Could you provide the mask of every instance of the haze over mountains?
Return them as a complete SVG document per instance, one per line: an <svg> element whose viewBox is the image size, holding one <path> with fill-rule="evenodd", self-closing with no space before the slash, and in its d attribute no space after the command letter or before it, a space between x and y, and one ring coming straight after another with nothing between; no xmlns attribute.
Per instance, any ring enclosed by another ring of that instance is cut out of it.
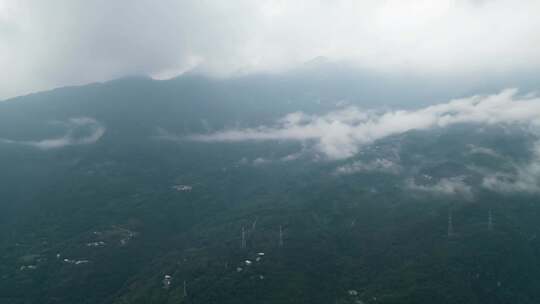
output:
<svg viewBox="0 0 540 304"><path fill-rule="evenodd" d="M507 0L439 0L435 1L415 0L402 1L354 0L325 1L302 0L294 2L277 0L258 2L239 0L220 3L191 0L165 0L158 4L149 0L119 0L114 2L57 0L46 3L34 0L2 0L0 4L0 64L4 73L0 75L0 100L62 86L109 80L131 75L151 75L162 80L192 70L212 76L227 77L263 72L285 72L319 56L367 71L405 78L434 79L441 83L454 83L457 90L463 90L457 84L482 83L487 79L496 78L502 87L514 87L512 78L527 79L540 68L538 32L539 22L535 12L540 11L540 4L534 0L515 1Z"/></svg>
<svg viewBox="0 0 540 304"><path fill-rule="evenodd" d="M507 88L469 97L445 86L399 91L405 82L358 76L346 68L325 66L284 74L216 79L191 74L165 81L136 77L78 87L69 87L8 100L0 104L1 220L1 300L6 303L173 303L244 303L248 301L282 303L364 302L371 303L454 303L462 300L466 303L505 303L518 297L521 304L538 301L537 232L539 158L537 127L540 101L533 93ZM448 226L448 214L453 216L452 232Z"/></svg>
<svg viewBox="0 0 540 304"><path fill-rule="evenodd" d="M533 0L338 0L259 1L125 0L105 1L49 0L0 0L0 281L0 304L292 303L377 304L467 303L474 304L540 303L540 96L540 17L540 2Z"/></svg>

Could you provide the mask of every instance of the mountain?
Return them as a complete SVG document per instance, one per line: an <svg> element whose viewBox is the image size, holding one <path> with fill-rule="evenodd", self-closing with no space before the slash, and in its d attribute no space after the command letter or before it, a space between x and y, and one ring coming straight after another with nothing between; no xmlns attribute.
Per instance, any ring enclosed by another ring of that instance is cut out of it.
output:
<svg viewBox="0 0 540 304"><path fill-rule="evenodd" d="M314 142L288 140L217 142L190 140L193 134L210 134L226 129L255 128L271 125L289 113L302 112L316 116L350 105L362 108L418 108L433 100L442 101L468 93L437 85L425 90L403 88L423 86L382 77L359 76L343 66L335 66L320 60L284 75L259 75L220 80L190 74L166 81L137 77L78 87L65 88L19 97L0 104L0 303L441 303L538 303L540 299L539 229L540 199L536 191L500 191L486 183L491 172L508 172L499 178L510 184L534 159L536 136L517 126L460 124L424 130L411 130L366 143L357 155L344 159L330 160L311 148Z"/></svg>

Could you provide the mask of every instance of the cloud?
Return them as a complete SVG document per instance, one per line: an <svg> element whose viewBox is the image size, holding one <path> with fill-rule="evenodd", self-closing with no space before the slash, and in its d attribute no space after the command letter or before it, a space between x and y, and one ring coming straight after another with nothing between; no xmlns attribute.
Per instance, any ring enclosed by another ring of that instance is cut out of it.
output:
<svg viewBox="0 0 540 304"><path fill-rule="evenodd" d="M252 161L253 166L254 165L257 166L267 164L271 162L271 160L269 159L264 158L260 157L257 158Z"/></svg>
<svg viewBox="0 0 540 304"><path fill-rule="evenodd" d="M330 159L342 159L350 157L358 153L361 146L385 137L413 130L424 130L437 127L445 127L457 124L524 124L534 128L540 126L540 98L533 95L519 96L516 89L507 89L497 94L482 96L475 96L454 100L444 103L410 111L400 110L383 112L371 111L363 111L355 107L351 107L321 115L310 115L300 112L288 114L273 126L262 126L254 128L225 130L209 134L191 135L188 139L206 142L228 142L278 140L306 141L313 142L316 150L325 155Z"/></svg>
<svg viewBox="0 0 540 304"><path fill-rule="evenodd" d="M380 158L373 161L369 162L356 161L350 164L338 167L335 171L335 174L342 175L353 174L361 172L380 172L392 174L396 174L400 171L400 166L391 160Z"/></svg>
<svg viewBox="0 0 540 304"><path fill-rule="evenodd" d="M0 5L0 99L53 87L106 80L132 74L152 75L157 78L166 78L193 69L213 75L224 76L246 72L281 71L296 66L319 56L324 56L333 61L344 61L365 70L411 75L477 75L485 79L487 74L507 75L511 72L534 71L540 67L540 19L535 15L540 9L540 2L535 0L494 0L488 1L466 0L385 0L333 0L268 0L254 1L246 0L212 1L188 0L135 1L77 0L1 0Z"/></svg>
<svg viewBox="0 0 540 304"><path fill-rule="evenodd" d="M406 188L411 190L418 191L426 192L434 194L443 195L456 195L461 196L470 201L473 197L472 188L464 182L464 177L453 177L451 178L443 178L433 184L420 185L416 184L413 179L408 179L406 182Z"/></svg>
<svg viewBox="0 0 540 304"><path fill-rule="evenodd" d="M507 193L519 192L522 193L540 193L540 142L538 142L534 145L532 158L528 163L522 164L513 164L513 172L499 172L488 174L484 177L482 183L483 187L496 192Z"/></svg>
<svg viewBox="0 0 540 304"><path fill-rule="evenodd" d="M159 140L169 141L174 142L179 142L183 140L183 138L172 133L160 127L159 127L157 128L156 129L156 136L155 134L152 138Z"/></svg>
<svg viewBox="0 0 540 304"><path fill-rule="evenodd" d="M67 146L92 144L95 143L104 135L106 130L104 126L94 119L86 117L80 117L78 118L72 118L65 122L67 129L66 134L60 137L31 141L20 141L0 138L0 143L25 145L37 148L42 150L46 150L62 148Z"/></svg>
<svg viewBox="0 0 540 304"><path fill-rule="evenodd" d="M302 156L302 152L297 152L299 153L295 153L289 154L279 159L284 162L299 160L298 159Z"/></svg>
<svg viewBox="0 0 540 304"><path fill-rule="evenodd" d="M471 154L479 154L488 155L497 158L501 158L502 156L498 153L492 149L475 145L473 144L469 144L468 147L470 149L469 152Z"/></svg>
<svg viewBox="0 0 540 304"><path fill-rule="evenodd" d="M268 158L260 157L258 157L252 160L247 159L249 158L243 157L238 162L239 165L245 165L260 166L267 165L273 162L273 160Z"/></svg>

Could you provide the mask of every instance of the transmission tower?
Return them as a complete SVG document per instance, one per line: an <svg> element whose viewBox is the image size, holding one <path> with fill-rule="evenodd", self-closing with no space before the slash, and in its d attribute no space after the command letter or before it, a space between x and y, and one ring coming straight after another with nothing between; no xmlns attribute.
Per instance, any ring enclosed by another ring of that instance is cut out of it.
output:
<svg viewBox="0 0 540 304"><path fill-rule="evenodd" d="M449 210L448 215L448 225L447 234L449 238L453 236L454 236L454 232L453 221L452 212L453 211Z"/></svg>
<svg viewBox="0 0 540 304"><path fill-rule="evenodd" d="M488 230L491 231L493 230L493 222L492 211L493 210L489 209L488 214Z"/></svg>
<svg viewBox="0 0 540 304"><path fill-rule="evenodd" d="M245 228L242 225L242 240L241 247L242 249L246 248Z"/></svg>
<svg viewBox="0 0 540 304"><path fill-rule="evenodd" d="M280 248L283 247L283 232L281 224L279 227L279 246Z"/></svg>

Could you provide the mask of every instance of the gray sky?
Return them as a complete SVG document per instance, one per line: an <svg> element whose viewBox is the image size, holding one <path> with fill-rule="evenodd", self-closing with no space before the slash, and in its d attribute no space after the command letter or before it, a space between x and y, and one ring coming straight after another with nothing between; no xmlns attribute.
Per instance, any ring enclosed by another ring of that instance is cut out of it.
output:
<svg viewBox="0 0 540 304"><path fill-rule="evenodd" d="M408 73L421 76L497 75L514 74L540 68L540 0L331 0L259 1L237 0L218 1L194 0L177 1L169 0L91 0L0 0L0 99L61 86L107 80L133 74L147 74L157 78L167 78L194 68L208 74L223 77L254 72L277 72L288 69L322 55L332 61L345 61L362 69L386 73Z"/></svg>

